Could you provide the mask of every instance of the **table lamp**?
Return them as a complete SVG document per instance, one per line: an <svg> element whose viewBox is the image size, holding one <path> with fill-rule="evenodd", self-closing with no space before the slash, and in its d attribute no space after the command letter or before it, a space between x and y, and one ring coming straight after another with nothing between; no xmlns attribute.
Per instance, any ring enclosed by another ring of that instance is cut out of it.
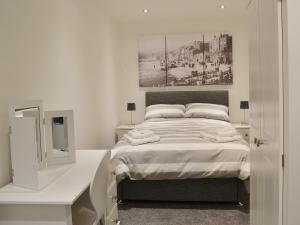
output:
<svg viewBox="0 0 300 225"><path fill-rule="evenodd" d="M127 111L130 111L131 113L131 125L133 125L132 116L132 112L135 111L136 111L136 107L135 103L127 103Z"/></svg>
<svg viewBox="0 0 300 225"><path fill-rule="evenodd" d="M242 124L246 124L245 111L247 109L249 109L249 102L247 101L240 101L240 109L243 109L244 111L244 119L242 123Z"/></svg>

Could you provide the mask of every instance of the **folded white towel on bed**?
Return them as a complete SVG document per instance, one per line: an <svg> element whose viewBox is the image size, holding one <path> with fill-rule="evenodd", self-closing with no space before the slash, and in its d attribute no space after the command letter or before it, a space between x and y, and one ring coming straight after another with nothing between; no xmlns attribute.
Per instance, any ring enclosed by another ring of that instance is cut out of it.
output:
<svg viewBox="0 0 300 225"><path fill-rule="evenodd" d="M240 141L243 140L242 136L237 134L236 134L232 136L221 136L219 135L206 132L202 132L204 131L198 133L200 137L213 142L218 143L224 143L236 141Z"/></svg>
<svg viewBox="0 0 300 225"><path fill-rule="evenodd" d="M143 144L156 142L160 141L160 137L157 135L153 135L149 137L145 138L138 138L140 139L132 138L129 134L125 134L124 137L130 144L135 146L137 145L141 145Z"/></svg>
<svg viewBox="0 0 300 225"><path fill-rule="evenodd" d="M132 130L127 133L133 138L136 139L142 139L150 137L155 135L154 132L153 132L150 130Z"/></svg>

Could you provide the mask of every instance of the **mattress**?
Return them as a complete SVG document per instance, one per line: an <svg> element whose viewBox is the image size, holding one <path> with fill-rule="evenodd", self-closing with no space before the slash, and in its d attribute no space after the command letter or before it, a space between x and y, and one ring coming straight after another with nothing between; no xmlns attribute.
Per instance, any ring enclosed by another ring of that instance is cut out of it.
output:
<svg viewBox="0 0 300 225"><path fill-rule="evenodd" d="M148 120L136 126L136 130L142 129L150 130L161 137L159 142L151 143L135 146L130 145L124 138L119 141L112 150L113 160L113 165L115 166L118 181L127 178L135 180L162 180L212 178L239 178L243 180L247 179L250 174L249 156L250 150L248 144L238 133L229 122L200 118L178 118L176 119L156 119ZM209 134L207 137L202 135L204 133ZM210 138L211 136L216 138Z"/></svg>

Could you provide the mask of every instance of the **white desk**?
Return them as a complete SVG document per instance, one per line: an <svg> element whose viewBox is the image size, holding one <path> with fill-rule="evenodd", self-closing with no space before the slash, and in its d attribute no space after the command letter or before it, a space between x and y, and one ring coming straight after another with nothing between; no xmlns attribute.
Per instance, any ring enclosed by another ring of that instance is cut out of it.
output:
<svg viewBox="0 0 300 225"><path fill-rule="evenodd" d="M17 187L11 184L8 185L0 189L0 225L72 225L72 204L86 191L89 186L95 171L103 158L106 152L105 150L81 150L76 152L77 163L71 165L69 169L61 176L55 180L46 187L40 191L33 191Z"/></svg>

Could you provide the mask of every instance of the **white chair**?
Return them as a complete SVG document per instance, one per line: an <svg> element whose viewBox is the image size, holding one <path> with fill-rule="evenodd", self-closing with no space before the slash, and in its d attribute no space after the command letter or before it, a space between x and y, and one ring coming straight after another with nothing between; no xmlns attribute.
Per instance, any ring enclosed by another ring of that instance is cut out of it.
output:
<svg viewBox="0 0 300 225"><path fill-rule="evenodd" d="M107 190L109 174L110 153L109 150L98 167L94 175L94 177L90 185L89 196L85 196L85 200L80 201L76 203L72 210L73 210L73 225L105 225L105 215L107 199ZM90 204L86 204L87 200L88 199L90 200Z"/></svg>

